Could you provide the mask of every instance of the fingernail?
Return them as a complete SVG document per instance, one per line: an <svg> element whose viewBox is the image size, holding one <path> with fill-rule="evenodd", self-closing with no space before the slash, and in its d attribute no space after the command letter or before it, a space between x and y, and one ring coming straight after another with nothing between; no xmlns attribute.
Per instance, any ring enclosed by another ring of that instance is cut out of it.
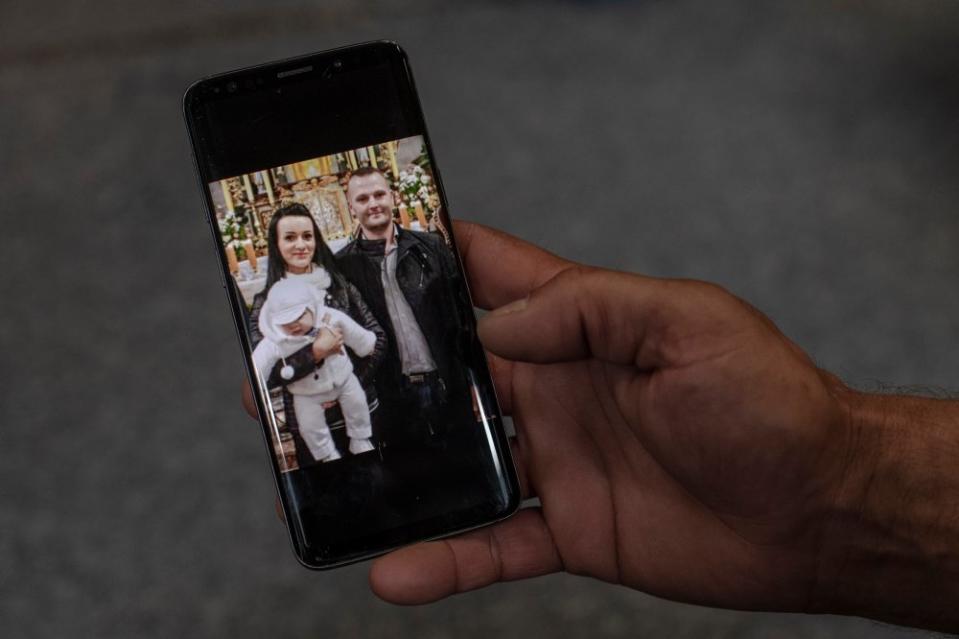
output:
<svg viewBox="0 0 959 639"><path fill-rule="evenodd" d="M524 297L491 311L488 315L495 316L500 316L514 313L522 311L527 307L529 298L528 297Z"/></svg>

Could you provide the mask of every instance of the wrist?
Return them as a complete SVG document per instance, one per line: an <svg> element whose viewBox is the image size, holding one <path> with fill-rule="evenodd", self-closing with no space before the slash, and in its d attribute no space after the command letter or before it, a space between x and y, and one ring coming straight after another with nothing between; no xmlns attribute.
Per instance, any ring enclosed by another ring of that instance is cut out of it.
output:
<svg viewBox="0 0 959 639"><path fill-rule="evenodd" d="M837 489L823 530L816 591L810 603L811 611L864 616L900 624L952 631L959 629L959 402L904 396L874 395L843 389L835 394L843 410L848 449L845 453L845 473Z"/></svg>

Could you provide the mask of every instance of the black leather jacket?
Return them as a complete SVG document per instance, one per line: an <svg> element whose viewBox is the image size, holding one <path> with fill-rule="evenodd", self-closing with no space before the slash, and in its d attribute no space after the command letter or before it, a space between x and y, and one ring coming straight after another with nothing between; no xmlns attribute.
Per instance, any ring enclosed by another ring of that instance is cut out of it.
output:
<svg viewBox="0 0 959 639"><path fill-rule="evenodd" d="M408 302L429 346L440 375L448 385L462 386L466 383L464 367L472 341L472 320L465 314L473 312L454 254L439 235L402 229L396 226L397 256L396 277L402 292ZM374 317L387 333L387 355L376 377L376 386L381 396L398 388L402 372L394 329L388 312L382 280L381 267L385 249L385 240L368 240L357 237L335 255L341 273L361 290Z"/></svg>

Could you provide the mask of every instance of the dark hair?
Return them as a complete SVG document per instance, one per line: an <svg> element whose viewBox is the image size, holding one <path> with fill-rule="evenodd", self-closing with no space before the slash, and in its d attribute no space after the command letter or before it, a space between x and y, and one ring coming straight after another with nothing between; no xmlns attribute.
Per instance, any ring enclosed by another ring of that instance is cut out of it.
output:
<svg viewBox="0 0 959 639"><path fill-rule="evenodd" d="M281 256L278 244L278 233L277 228L280 219L288 217L307 217L312 224L316 247L313 256L313 262L326 270L336 287L345 288L345 283L336 263L332 252L324 240L315 220L306 206L300 203L289 203L282 206L276 210L271 219L268 229L268 263L267 278L264 293L270 290L273 284L285 277L287 270L287 265Z"/></svg>

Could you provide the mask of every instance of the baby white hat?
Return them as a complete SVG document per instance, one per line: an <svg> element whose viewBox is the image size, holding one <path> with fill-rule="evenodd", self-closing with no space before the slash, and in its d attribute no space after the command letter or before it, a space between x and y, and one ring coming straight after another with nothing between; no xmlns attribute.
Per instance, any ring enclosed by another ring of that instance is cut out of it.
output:
<svg viewBox="0 0 959 639"><path fill-rule="evenodd" d="M295 321L301 317L306 310L315 311L314 307L316 299L315 292L310 284L301 280L292 278L284 278L273 285L268 294L267 299L271 315L271 321L276 325L281 326Z"/></svg>

